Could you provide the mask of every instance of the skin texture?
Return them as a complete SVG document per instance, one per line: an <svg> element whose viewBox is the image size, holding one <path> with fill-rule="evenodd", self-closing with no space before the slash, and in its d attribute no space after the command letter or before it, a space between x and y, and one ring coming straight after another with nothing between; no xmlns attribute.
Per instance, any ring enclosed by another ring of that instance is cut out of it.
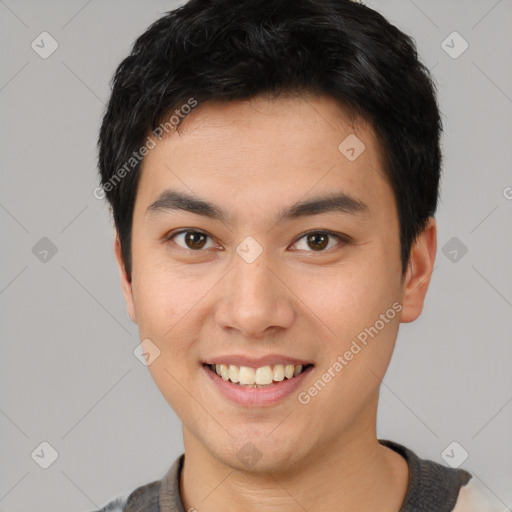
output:
<svg viewBox="0 0 512 512"><path fill-rule="evenodd" d="M433 268L436 250L436 226L433 217L413 246L408 271L402 280L397 209L393 192L382 171L379 147L370 126L360 120L353 120L331 97L307 96L272 99L260 97L247 101L199 104L185 119L179 132L159 141L144 159L134 211L132 236L133 282L127 281L117 236L115 250L129 315L139 326L141 340L149 339L160 349L160 356L148 367L158 388L182 421L185 450L181 487L185 510L290 511L302 510L398 511L406 493L408 466L398 454L376 442L376 421L379 387L391 359L400 323L413 321L420 315ZM299 390L276 405L256 408L231 403L209 382L201 363L218 355L241 354L255 357L278 353L306 360L316 365ZM363 214L328 212L275 224L274 215L294 202L339 191L365 202L369 211ZM298 392L307 390L348 349L357 335L377 321L396 302L404 308L305 406L297 401ZM182 210L148 215L145 210L168 187L210 201L227 212L227 223ZM337 147L351 133L365 144L365 150L355 161L349 161ZM254 262L248 264L235 250L248 235L254 238L264 250ZM348 243L330 237L327 247L319 249L303 235L312 230L329 231L350 236ZM209 235L202 249L191 249L182 234L166 241L166 236L186 227ZM262 455L257 464L249 470L236 455L250 441Z"/></svg>

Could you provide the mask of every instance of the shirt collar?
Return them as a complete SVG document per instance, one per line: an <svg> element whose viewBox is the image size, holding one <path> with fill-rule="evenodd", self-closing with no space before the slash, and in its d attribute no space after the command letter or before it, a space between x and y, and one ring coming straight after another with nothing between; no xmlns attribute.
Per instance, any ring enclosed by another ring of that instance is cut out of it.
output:
<svg viewBox="0 0 512 512"><path fill-rule="evenodd" d="M409 467L409 481L405 498L399 512L418 512L436 510L436 512L448 512L452 511L457 499L461 486L466 484L471 477L470 473L461 469L457 470L443 466L433 461L420 459L415 453L402 445L388 440L379 440L380 444L392 449L404 457ZM180 488L181 473L183 468L185 454L181 454L174 462L162 480L159 497L160 512L184 512Z"/></svg>

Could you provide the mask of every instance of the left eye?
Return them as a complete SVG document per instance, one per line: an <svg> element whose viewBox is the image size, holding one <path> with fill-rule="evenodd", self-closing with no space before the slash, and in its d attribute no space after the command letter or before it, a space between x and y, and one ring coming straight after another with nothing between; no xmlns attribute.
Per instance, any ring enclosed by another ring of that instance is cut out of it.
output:
<svg viewBox="0 0 512 512"><path fill-rule="evenodd" d="M198 251L205 248L210 248L215 246L210 236L205 233L198 231L189 230L175 233L167 237L165 241L168 241L182 237L182 244L178 243L176 244L183 248ZM347 242L342 236L323 231L313 231L303 235L293 244L296 245L304 239L306 245L309 249L313 248L313 252L323 252L327 248L329 249L333 247L329 245L329 239L335 239L339 242ZM206 243L209 238L212 244L209 247ZM303 248L298 250L309 250Z"/></svg>
<svg viewBox="0 0 512 512"><path fill-rule="evenodd" d="M308 247L314 247L313 252L323 252L329 244L329 238L335 238L338 242L342 242L345 240L340 236L329 232L319 231L315 231L307 233L298 239L297 243L304 239Z"/></svg>

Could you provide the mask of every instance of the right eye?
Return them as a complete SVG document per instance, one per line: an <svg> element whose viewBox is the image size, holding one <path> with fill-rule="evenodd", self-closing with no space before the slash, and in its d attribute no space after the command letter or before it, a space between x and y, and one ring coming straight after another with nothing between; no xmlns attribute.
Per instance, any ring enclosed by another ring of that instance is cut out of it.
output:
<svg viewBox="0 0 512 512"><path fill-rule="evenodd" d="M205 241L209 238L213 241L210 236L203 232L189 229L190 230L183 230L173 233L169 234L165 239L166 243L174 239L183 241L181 244L176 241L173 242L184 249L189 250L195 252L200 252L205 246Z"/></svg>

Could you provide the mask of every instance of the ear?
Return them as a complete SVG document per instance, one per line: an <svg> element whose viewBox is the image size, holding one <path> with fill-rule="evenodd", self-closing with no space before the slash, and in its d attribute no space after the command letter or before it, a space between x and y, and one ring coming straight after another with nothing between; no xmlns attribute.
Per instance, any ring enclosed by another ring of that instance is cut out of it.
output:
<svg viewBox="0 0 512 512"><path fill-rule="evenodd" d="M116 229L115 236L114 251L117 263L119 270L123 294L127 305L127 310L130 317L133 322L137 323L133 298L132 283L128 279L126 271L122 254L121 245L119 237L117 230Z"/></svg>
<svg viewBox="0 0 512 512"><path fill-rule="evenodd" d="M430 217L426 227L416 240L411 249L410 259L403 284L403 295L402 302L403 308L400 321L404 323L412 322L418 318L422 312L425 298L429 285L434 265L437 248L437 230L435 218Z"/></svg>

